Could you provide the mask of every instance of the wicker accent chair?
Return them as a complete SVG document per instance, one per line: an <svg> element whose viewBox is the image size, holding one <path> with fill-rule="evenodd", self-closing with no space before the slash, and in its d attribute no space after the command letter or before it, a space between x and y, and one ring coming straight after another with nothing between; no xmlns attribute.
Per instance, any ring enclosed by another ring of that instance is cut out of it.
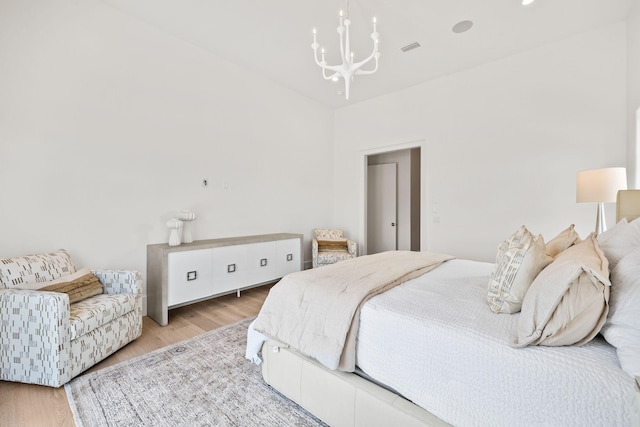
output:
<svg viewBox="0 0 640 427"><path fill-rule="evenodd" d="M142 300L141 291L142 279L137 271L92 271L103 286L103 293L70 304L68 293L36 290L44 283L71 275L77 271L68 253L61 249L56 253L33 255L0 260L0 380L28 383L59 387L141 335L142 329Z"/></svg>
<svg viewBox="0 0 640 427"><path fill-rule="evenodd" d="M312 241L312 267L315 268L334 263L348 259L357 257L357 243L344 237L343 229L334 229L314 228L315 237Z"/></svg>

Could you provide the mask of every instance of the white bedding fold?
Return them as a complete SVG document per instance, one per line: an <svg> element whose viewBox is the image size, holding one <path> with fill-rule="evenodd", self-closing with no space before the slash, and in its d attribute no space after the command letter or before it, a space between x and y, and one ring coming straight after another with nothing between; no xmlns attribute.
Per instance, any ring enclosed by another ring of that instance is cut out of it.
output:
<svg viewBox="0 0 640 427"><path fill-rule="evenodd" d="M246 347L245 358L258 365L262 364L262 360L260 357L260 353L263 343L266 341L267 337L262 334L254 330L255 319L251 323L248 328L247 337L247 343Z"/></svg>
<svg viewBox="0 0 640 427"><path fill-rule="evenodd" d="M448 255L423 252L393 251L351 259L317 269L290 274L272 288L255 322L255 330L290 346L305 355L314 358L328 368L352 372L355 368L355 339L357 332L360 308L368 299L406 281L421 275L453 257Z"/></svg>

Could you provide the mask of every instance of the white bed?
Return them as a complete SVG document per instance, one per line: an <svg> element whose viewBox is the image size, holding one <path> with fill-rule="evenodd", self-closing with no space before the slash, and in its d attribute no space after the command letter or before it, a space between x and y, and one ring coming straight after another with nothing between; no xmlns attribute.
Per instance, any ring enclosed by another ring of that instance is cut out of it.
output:
<svg viewBox="0 0 640 427"><path fill-rule="evenodd" d="M513 348L519 314L495 314L488 309L485 300L487 283L494 265L464 260L451 260L422 276L390 290L369 300L362 309L357 344L357 364L362 371L448 423L459 426L559 425L564 426L632 426L631 419L640 420L640 399L634 379L621 370L615 350L600 337L583 346Z"/></svg>
<svg viewBox="0 0 640 427"><path fill-rule="evenodd" d="M640 382L622 369L616 350L599 335L584 346L538 347L515 348L519 314L497 314L490 311L486 302L487 286L494 264L451 259L425 274L369 299L361 308L359 328L356 339L356 362L363 375L330 370L281 343L271 340L262 347L263 373L266 382L307 409L332 426L514 426L640 426ZM634 205L631 212L640 213L640 206Z"/></svg>

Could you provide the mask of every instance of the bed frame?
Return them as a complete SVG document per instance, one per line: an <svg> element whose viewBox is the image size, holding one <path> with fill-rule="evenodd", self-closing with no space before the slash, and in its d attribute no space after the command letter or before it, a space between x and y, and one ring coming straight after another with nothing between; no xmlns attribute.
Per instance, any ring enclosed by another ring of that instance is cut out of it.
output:
<svg viewBox="0 0 640 427"><path fill-rule="evenodd" d="M262 346L262 372L264 380L271 386L328 424L333 427L386 427L392 425L400 425L408 427L444 427L450 425L429 412L396 394L353 373L329 370L318 363L270 339ZM625 190L618 193L617 210L617 222L625 217L630 221L640 216L640 190ZM640 379L636 378L639 388L640 394Z"/></svg>
<svg viewBox="0 0 640 427"><path fill-rule="evenodd" d="M401 426L406 427L444 427L451 426L422 408L388 390L352 373L333 371L279 343L269 340L262 346L262 372L265 382L331 426L336 427L358 426L375 427Z"/></svg>

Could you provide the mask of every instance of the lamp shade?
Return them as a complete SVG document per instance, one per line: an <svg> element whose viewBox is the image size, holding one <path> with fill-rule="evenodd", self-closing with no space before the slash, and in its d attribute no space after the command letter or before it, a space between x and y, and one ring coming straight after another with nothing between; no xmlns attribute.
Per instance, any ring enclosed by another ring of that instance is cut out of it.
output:
<svg viewBox="0 0 640 427"><path fill-rule="evenodd" d="M617 191L627 189L627 184L626 169L623 167L614 167L612 168L606 168L581 171L577 173L577 181L576 202L580 203L587 202L610 203L616 202Z"/></svg>

